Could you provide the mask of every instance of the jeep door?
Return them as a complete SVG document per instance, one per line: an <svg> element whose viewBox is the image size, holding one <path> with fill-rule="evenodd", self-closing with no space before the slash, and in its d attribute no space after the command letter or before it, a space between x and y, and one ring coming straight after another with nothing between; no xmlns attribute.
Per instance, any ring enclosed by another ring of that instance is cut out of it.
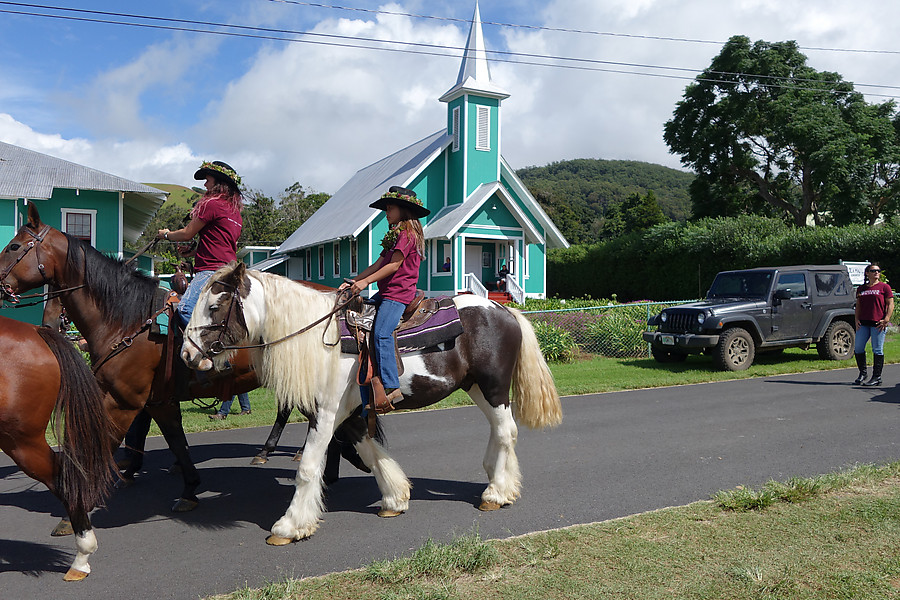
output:
<svg viewBox="0 0 900 600"><path fill-rule="evenodd" d="M780 300L773 297L772 304L772 330L771 341L789 340L806 338L810 337L813 318L813 305L809 295L809 288L805 272L791 272L779 273L774 288L775 293L786 290L790 290L790 298Z"/></svg>

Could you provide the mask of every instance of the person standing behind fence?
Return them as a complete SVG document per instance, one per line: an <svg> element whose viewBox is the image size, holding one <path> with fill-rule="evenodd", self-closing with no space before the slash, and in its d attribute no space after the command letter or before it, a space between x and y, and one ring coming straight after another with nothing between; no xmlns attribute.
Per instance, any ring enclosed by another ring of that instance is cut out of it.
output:
<svg viewBox="0 0 900 600"><path fill-rule="evenodd" d="M881 269L876 263L867 265L865 272L866 282L857 288L855 317L856 325L855 353L859 374L853 384L868 386L881 386L884 360L884 344L886 329L890 322L894 306L892 288L887 284L880 281ZM872 377L867 381L866 343L871 339L873 355Z"/></svg>

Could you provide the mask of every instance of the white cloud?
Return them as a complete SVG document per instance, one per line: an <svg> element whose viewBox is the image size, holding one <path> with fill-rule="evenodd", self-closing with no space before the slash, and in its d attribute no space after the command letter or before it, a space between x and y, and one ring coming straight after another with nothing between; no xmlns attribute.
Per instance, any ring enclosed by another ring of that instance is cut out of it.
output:
<svg viewBox="0 0 900 600"><path fill-rule="evenodd" d="M446 106L437 99L454 84L460 58L344 48L319 44L240 41L228 44L197 35L155 43L135 58L93 78L79 108L44 118L14 111L0 117L0 139L141 181L193 184L192 174L201 159L225 160L237 168L248 185L275 195L294 181L332 194L357 170L446 126ZM675 79L594 70L549 68L496 61L491 64L494 81L512 95L503 104L503 153L515 168L583 157L634 159L679 166L662 141L662 129L694 73L654 71L689 78ZM480 5L484 21L510 21L600 32L723 41L736 34L771 41L795 39L803 47L893 49L893 29L900 7L872 0L805 2L797 0L737 0L728 4L711 0L553 0L541 9L496 16L489 1ZM703 70L721 45L525 29L486 28L489 49ZM341 13L354 18L328 18L314 27L316 32L461 47L468 32L461 24L364 13ZM895 55L839 53L804 49L814 69L838 71L854 82L896 85ZM51 122L77 122L78 138L54 134ZM582 63L581 67L638 72L640 67ZM253 17L261 21L285 13L262 11ZM405 4L391 3L382 8L403 12ZM37 89L19 85L22 94Z"/></svg>

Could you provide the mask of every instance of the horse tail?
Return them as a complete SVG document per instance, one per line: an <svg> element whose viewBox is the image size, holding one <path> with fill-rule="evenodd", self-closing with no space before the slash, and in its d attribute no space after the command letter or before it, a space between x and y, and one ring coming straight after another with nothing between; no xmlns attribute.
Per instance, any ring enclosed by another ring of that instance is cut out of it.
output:
<svg viewBox="0 0 900 600"><path fill-rule="evenodd" d="M59 365L60 375L60 386L51 421L59 446L59 468L56 479L57 491L69 507L82 507L87 511L103 503L114 481L114 453L118 436L118 430L106 414L103 403L104 395L87 363L71 342L62 335L45 327L41 327L36 330L53 353Z"/></svg>
<svg viewBox="0 0 900 600"><path fill-rule="evenodd" d="M517 420L527 427L535 429L559 425L562 420L561 402L548 366L543 356L531 323L517 310L507 307L520 326L522 338L513 375L512 384L513 410Z"/></svg>

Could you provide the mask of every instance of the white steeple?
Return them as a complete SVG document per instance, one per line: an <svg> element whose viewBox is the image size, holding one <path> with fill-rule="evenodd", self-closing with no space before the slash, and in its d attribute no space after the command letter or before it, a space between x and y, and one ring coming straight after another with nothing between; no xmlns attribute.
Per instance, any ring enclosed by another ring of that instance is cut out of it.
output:
<svg viewBox="0 0 900 600"><path fill-rule="evenodd" d="M449 102L463 94L470 93L495 98L502 100L509 97L508 93L491 81L490 71L485 48L479 7L477 0L475 10L464 54L457 79L456 84L439 99L443 102Z"/></svg>

